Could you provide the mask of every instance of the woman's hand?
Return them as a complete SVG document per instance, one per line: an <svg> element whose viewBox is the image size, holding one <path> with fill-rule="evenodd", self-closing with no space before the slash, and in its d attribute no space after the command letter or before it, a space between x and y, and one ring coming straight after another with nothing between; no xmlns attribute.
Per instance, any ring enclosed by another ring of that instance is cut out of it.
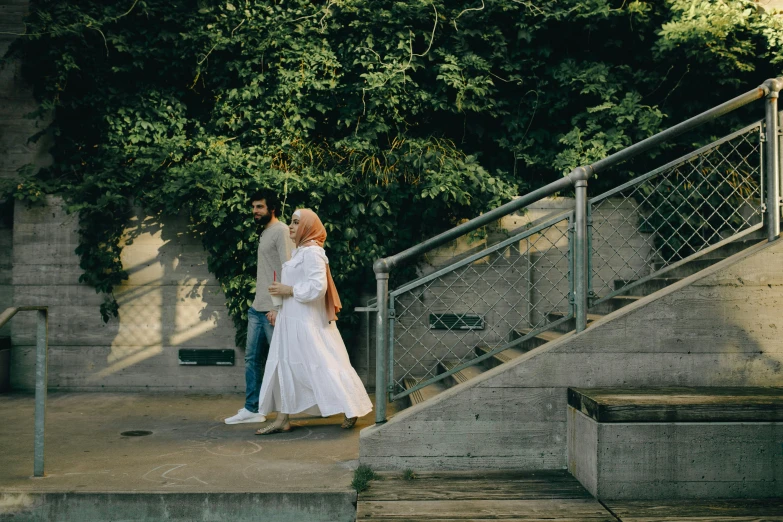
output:
<svg viewBox="0 0 783 522"><path fill-rule="evenodd" d="M279 282L275 282L267 288L271 295L283 297L293 296L293 289L291 286L285 285Z"/></svg>
<svg viewBox="0 0 783 522"><path fill-rule="evenodd" d="M275 326L277 316L278 312L275 310L270 310L266 315L267 319L269 322L271 326Z"/></svg>

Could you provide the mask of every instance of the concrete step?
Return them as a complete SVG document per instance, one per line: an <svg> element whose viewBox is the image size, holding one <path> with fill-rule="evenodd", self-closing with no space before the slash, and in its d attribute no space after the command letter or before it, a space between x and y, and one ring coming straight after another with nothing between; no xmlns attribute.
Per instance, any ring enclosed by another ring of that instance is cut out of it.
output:
<svg viewBox="0 0 783 522"><path fill-rule="evenodd" d="M448 387L439 381L412 392L408 397L412 406L428 400L446 390ZM409 377L404 379L404 385L406 390L415 386L419 381L419 379Z"/></svg>
<svg viewBox="0 0 783 522"><path fill-rule="evenodd" d="M552 331L563 333L567 333L576 329L576 321L574 317L554 327ZM548 314L548 321L553 322L561 319L567 314L564 312L552 312ZM587 313L587 324L588 326L594 321L603 317L603 315L592 313Z"/></svg>
<svg viewBox="0 0 783 522"><path fill-rule="evenodd" d="M487 370L482 365L477 364L475 365L466 367L459 371L454 373L442 381L448 388L466 382L471 379L476 377ZM443 361L439 362L439 373L449 371L462 362L457 360L449 361Z"/></svg>
<svg viewBox="0 0 783 522"><path fill-rule="evenodd" d="M485 368L490 369L506 363L524 354L525 351L515 348L509 348L490 357L484 360L483 364ZM480 356L486 354L496 347L484 346L477 346L475 349L476 356Z"/></svg>
<svg viewBox="0 0 783 522"><path fill-rule="evenodd" d="M709 259L699 258L672 269L662 274L662 277L669 278L684 278L709 267L725 257L713 258ZM653 270L657 271L662 269L666 266L653 265Z"/></svg>
<svg viewBox="0 0 783 522"><path fill-rule="evenodd" d="M779 434L783 426L783 389L768 387L630 387L626 388L568 388L568 470L598 499L728 498L735 496L750 498L781 498L783 473Z"/></svg>
<svg viewBox="0 0 783 522"><path fill-rule="evenodd" d="M661 278L653 278L628 291L637 296L645 296L653 293L681 280L681 278L672 278L665 277ZM614 283L615 290L620 289L635 281L636 280L615 280Z"/></svg>
<svg viewBox="0 0 783 522"><path fill-rule="evenodd" d="M639 296L615 296L590 308L590 312L595 314L606 315L635 302L642 298Z"/></svg>
<svg viewBox="0 0 783 522"><path fill-rule="evenodd" d="M557 339L563 335L561 332L545 331L531 338L516 346L515 348L523 352L523 353L538 347L542 345ZM512 331L510 337L511 342L527 335L533 330L528 328L524 328L520 329L516 329Z"/></svg>
<svg viewBox="0 0 783 522"><path fill-rule="evenodd" d="M702 270L724 259L758 244L764 240L761 238L756 238L748 239L745 238L728 244L683 265L665 273L665 277L679 277L683 278ZM658 264L654 264L652 269L656 271L665 267Z"/></svg>
<svg viewBox="0 0 783 522"><path fill-rule="evenodd" d="M758 232L750 234L757 237L752 237L744 236L741 240L735 241L717 249L714 251L704 255L701 259L706 259L721 260L731 256L766 240L766 233L757 236Z"/></svg>

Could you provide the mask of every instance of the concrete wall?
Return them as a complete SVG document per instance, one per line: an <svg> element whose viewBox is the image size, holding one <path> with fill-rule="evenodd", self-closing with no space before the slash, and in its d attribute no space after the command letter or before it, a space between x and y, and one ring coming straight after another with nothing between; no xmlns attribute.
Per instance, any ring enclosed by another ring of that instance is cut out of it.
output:
<svg viewBox="0 0 783 522"><path fill-rule="evenodd" d="M178 348L234 349L234 329L225 307L225 301L218 284L207 269L206 255L199 241L186 235L183 223L175 220L162 223L138 215L129 223L125 238L134 240L123 250L122 261L130 279L115 291L120 307L120 316L104 325L98 312L103 296L87 285L77 283L81 271L74 250L78 244L77 217L65 214L58 198L49 198L48 206L29 208L17 204L14 219L12 279L15 305L49 305L50 387L71 390L189 390L205 392L222 392L244 390L243 351L236 350L236 366L178 366ZM19 314L12 321L12 388L31 389L33 385L35 331L33 314Z"/></svg>
<svg viewBox="0 0 783 522"><path fill-rule="evenodd" d="M11 285L13 242L12 228L10 220L6 220L0 215L0 312L13 304L13 286ZM0 339L7 339L10 335L10 324L0 328ZM0 342L1 347L3 342Z"/></svg>
<svg viewBox="0 0 783 522"><path fill-rule="evenodd" d="M43 166L50 164L51 158L47 152L51 140L45 136L36 143L28 142L30 137L46 126L46 122L29 119L24 116L37 108L29 87L22 81L20 71L21 65L18 60L7 62L0 70L0 183L17 179L17 169L28 164ZM12 215L1 215L0 220L0 311L13 304L13 289L11 285L12 239ZM0 56L4 56L15 37L14 33L24 33L23 18L28 9L28 0L0 0ZM0 338L10 338L10 325L0 329Z"/></svg>
<svg viewBox="0 0 783 522"><path fill-rule="evenodd" d="M783 341L780 309L783 305L783 240L758 245L605 317L578 335L571 334L531 351L508 364L497 367L464 384L451 388L433 399L399 413L385 424L362 430L359 460L378 469L410 469L418 470L496 468L553 469L566 467L566 387L638 386L783 386Z"/></svg>
<svg viewBox="0 0 783 522"><path fill-rule="evenodd" d="M77 390L187 390L215 392L244 390L243 351L237 350L235 367L190 367L178 365L177 348L234 348L234 331L216 281L206 270L206 255L197 240L184 236L184 225L173 220L162 225L137 216L127 231L135 240L123 253L123 263L131 277L115 294L121 305L119 318L103 325L98 310L103 298L90 287L77 283L81 272L74 251L78 243L76 217L64 215L58 199L50 198L47 206L29 209L18 203L6 220L0 216L0 310L12 305L41 304L50 306L49 333L50 352L49 383L54 388ZM12 61L0 70L0 180L16 180L18 168L31 163L39 167L52 163L48 150L52 140L46 135L35 144L27 140L48 124L24 117L37 108L30 87L22 81L19 61ZM16 390L33 388L34 314L19 314L0 333L0 337L12 337L11 384ZM0 55L5 54L16 34L24 32L23 18L28 10L28 0L0 0Z"/></svg>

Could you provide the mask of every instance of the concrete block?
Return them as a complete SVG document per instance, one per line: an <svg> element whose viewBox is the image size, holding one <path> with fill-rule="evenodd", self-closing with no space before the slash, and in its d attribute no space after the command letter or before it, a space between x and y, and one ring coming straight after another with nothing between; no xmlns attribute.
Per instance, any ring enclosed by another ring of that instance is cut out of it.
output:
<svg viewBox="0 0 783 522"><path fill-rule="evenodd" d="M568 449L569 471L598 499L726 498L768 498L783 496L783 454L779 451L783 440L783 422L604 423L598 422L569 406Z"/></svg>

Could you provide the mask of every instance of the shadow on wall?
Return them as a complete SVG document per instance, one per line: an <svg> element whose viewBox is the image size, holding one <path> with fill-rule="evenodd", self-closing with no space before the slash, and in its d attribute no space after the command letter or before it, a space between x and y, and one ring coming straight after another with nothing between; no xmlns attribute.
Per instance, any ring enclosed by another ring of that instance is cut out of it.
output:
<svg viewBox="0 0 783 522"><path fill-rule="evenodd" d="M236 357L238 366L180 366L178 355L179 348L234 349L234 331L219 284L207 270L207 256L199 240L185 233L185 223L177 218L163 221L137 214L130 220L125 235L122 262L130 278L114 291L120 305L119 316L105 324L101 322L99 307L104 298L92 288L77 281L82 272L74 250L78 243L77 218L65 214L59 198L50 198L46 207L15 208L13 281L15 305L36 304L49 306L49 380L51 388L71 390L155 391L233 392L244 388L242 357ZM35 332L34 317L20 315L13 319L12 387L19 390L33 389Z"/></svg>
<svg viewBox="0 0 783 522"><path fill-rule="evenodd" d="M206 269L206 257L196 239L186 236L183 226L174 221L165 224L137 213L132 219L125 233L122 260L129 277L127 281L114 292L119 305L118 327L106 361L106 367L90 376L90 380L97 382L128 367L182 346L202 345L201 337L217 328L221 318L221 312L204 301L217 289L208 286L209 278Z"/></svg>

